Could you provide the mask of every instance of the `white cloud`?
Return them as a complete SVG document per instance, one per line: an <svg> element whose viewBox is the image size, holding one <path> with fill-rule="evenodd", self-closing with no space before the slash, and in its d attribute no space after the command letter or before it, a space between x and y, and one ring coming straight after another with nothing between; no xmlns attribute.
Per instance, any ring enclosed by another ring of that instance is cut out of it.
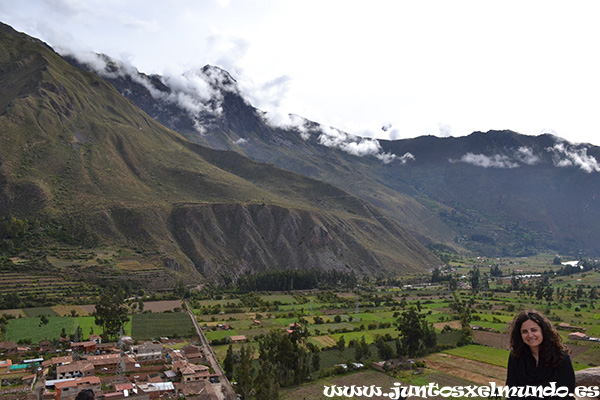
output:
<svg viewBox="0 0 600 400"><path fill-rule="evenodd" d="M318 138L319 143L327 147L334 147L353 155L362 157L365 156L374 156L387 164L398 158L395 154L382 152L381 146L378 140L369 138L365 138L349 135L335 128L331 127L321 126L322 133ZM403 159L402 161L403 165L409 159Z"/></svg>
<svg viewBox="0 0 600 400"><path fill-rule="evenodd" d="M240 138L236 140L235 139L234 143L239 145L240 144L244 144L248 142L248 140L244 138Z"/></svg>
<svg viewBox="0 0 600 400"><path fill-rule="evenodd" d="M541 157L535 154L531 148L524 146L522 146L510 152L510 154L497 154L489 156L482 154L476 154L469 152L464 155L458 160L449 159L450 163L461 162L484 168L503 168L508 169L517 168L523 165L535 165L541 161Z"/></svg>
<svg viewBox="0 0 600 400"><path fill-rule="evenodd" d="M527 165L533 165L537 164L540 160L539 156L534 154L532 149L524 146L518 148L515 154L515 158L520 162Z"/></svg>
<svg viewBox="0 0 600 400"><path fill-rule="evenodd" d="M416 159L414 155L412 153L408 152L398 158L402 164L406 164L409 161L413 161Z"/></svg>
<svg viewBox="0 0 600 400"><path fill-rule="evenodd" d="M276 110L262 113L261 117L265 123L272 127L299 131L301 138L305 141L309 139L311 135L309 131L308 124L309 123L305 118L292 114L283 113Z"/></svg>
<svg viewBox="0 0 600 400"><path fill-rule="evenodd" d="M166 74L160 77L162 82L171 91L163 91L156 88L146 76L140 74L136 68L125 62L117 60L112 60L105 56L89 52L67 53L79 61L89 66L101 76L110 78L127 77L146 88L155 99L178 105L182 109L190 116L197 132L204 135L205 129L199 122L200 115L207 113L219 116L222 112L223 91L230 91L239 93L235 80L226 72L219 68L211 67L200 70L189 71L182 74Z"/></svg>
<svg viewBox="0 0 600 400"><path fill-rule="evenodd" d="M516 168L520 165L513 161L509 157L505 155L497 154L492 156L488 156L481 154L476 154L469 152L462 156L460 160L450 160L450 162L462 162L485 168Z"/></svg>
<svg viewBox="0 0 600 400"><path fill-rule="evenodd" d="M439 136L442 137L448 137L452 136L452 130L450 125L448 124L444 124L440 123L438 124L439 132Z"/></svg>
<svg viewBox="0 0 600 400"><path fill-rule="evenodd" d="M581 147L577 148L564 141L560 141L552 147L547 148L547 151L552 153L554 165L558 167L563 167L576 166L588 173L596 172L600 172L600 165L596 159L592 156L587 154L587 147Z"/></svg>

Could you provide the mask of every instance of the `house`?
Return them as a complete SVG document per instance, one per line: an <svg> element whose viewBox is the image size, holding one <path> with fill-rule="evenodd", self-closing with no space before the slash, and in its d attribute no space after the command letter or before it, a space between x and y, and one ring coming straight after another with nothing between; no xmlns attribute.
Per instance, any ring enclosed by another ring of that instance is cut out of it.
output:
<svg viewBox="0 0 600 400"><path fill-rule="evenodd" d="M384 361L372 362L371 367L382 372L386 372L401 367L407 363L407 360L402 358L397 358L395 359L386 360Z"/></svg>
<svg viewBox="0 0 600 400"><path fill-rule="evenodd" d="M118 383L114 385L116 391L121 392L131 391L134 389L134 385L132 383L128 382L126 383Z"/></svg>
<svg viewBox="0 0 600 400"><path fill-rule="evenodd" d="M55 365L56 366L69 364L73 362L73 357L71 356L63 356L59 357L53 357L50 359L51 365Z"/></svg>
<svg viewBox="0 0 600 400"><path fill-rule="evenodd" d="M568 335L568 339L575 340L588 340L589 338L589 336L581 332L573 332Z"/></svg>
<svg viewBox="0 0 600 400"><path fill-rule="evenodd" d="M202 365L193 364L186 361L181 361L173 364L173 371L177 372L178 370L182 376L182 382L196 381L208 379L210 375L209 367Z"/></svg>
<svg viewBox="0 0 600 400"><path fill-rule="evenodd" d="M119 340L123 343L127 345L133 345L134 343L134 341L132 337L130 336L121 336Z"/></svg>
<svg viewBox="0 0 600 400"><path fill-rule="evenodd" d="M96 343L92 341L86 341L84 342L71 342L71 349L74 351L78 351L88 353L88 352L92 352L96 350Z"/></svg>
<svg viewBox="0 0 600 400"><path fill-rule="evenodd" d="M194 363L196 364L201 363L205 361L205 359L202 353L201 348L200 346L192 345L187 345L181 349L186 358L190 363Z"/></svg>
<svg viewBox="0 0 600 400"><path fill-rule="evenodd" d="M144 342L143 344L131 347L132 352L136 357L139 362L150 361L162 360L163 343Z"/></svg>
<svg viewBox="0 0 600 400"><path fill-rule="evenodd" d="M86 389L92 389L97 396L100 392L101 386L100 378L95 376L90 376L88 377L84 377L72 379L55 383L54 386L56 390L55 400L62 400L75 397L81 390Z"/></svg>
<svg viewBox="0 0 600 400"><path fill-rule="evenodd" d="M117 343L113 342L108 342L104 343L100 343L96 345L96 349L98 353L99 352L103 354L110 353L121 352L118 348Z"/></svg>
<svg viewBox="0 0 600 400"><path fill-rule="evenodd" d="M203 381L185 382L179 383L175 385L177 394L179 396L185 396L185 400L216 400L218 399L217 395L214 390L212 384L206 380L201 380Z"/></svg>
<svg viewBox="0 0 600 400"><path fill-rule="evenodd" d="M72 378L93 376L95 371L94 365L90 362L86 360L79 361L57 366L56 370L57 374L57 379L68 379Z"/></svg>
<svg viewBox="0 0 600 400"><path fill-rule="evenodd" d="M4 353L8 355L17 353L17 349L18 345L13 341L9 341L7 342L0 342L0 353Z"/></svg>
<svg viewBox="0 0 600 400"><path fill-rule="evenodd" d="M37 351L44 353L46 352L53 351L53 347L52 343L48 340L47 340L40 341Z"/></svg>
<svg viewBox="0 0 600 400"><path fill-rule="evenodd" d="M217 330L230 330L231 328L230 324L218 324L217 326Z"/></svg>
<svg viewBox="0 0 600 400"><path fill-rule="evenodd" d="M177 380L177 374L172 370L166 370L164 373L165 376L168 380L173 381Z"/></svg>
<svg viewBox="0 0 600 400"><path fill-rule="evenodd" d="M0 373L3 373L7 372L12 365L12 361L11 359L8 359L4 360L0 360Z"/></svg>
<svg viewBox="0 0 600 400"><path fill-rule="evenodd" d="M247 341L245 340L247 340L245 335L234 335L229 337L229 340L234 343L242 343Z"/></svg>
<svg viewBox="0 0 600 400"><path fill-rule="evenodd" d="M568 330L573 331L577 331L581 332L585 331L585 328L581 327L575 326L570 325L569 323L562 322L558 324L558 329Z"/></svg>
<svg viewBox="0 0 600 400"><path fill-rule="evenodd" d="M182 351L178 350L174 350L169 348L167 348L167 358L170 360L171 364L175 364L176 362L185 360L186 358Z"/></svg>
<svg viewBox="0 0 600 400"><path fill-rule="evenodd" d="M171 394L175 395L175 388L172 382L162 382L158 383L153 383L141 384L137 385L138 391L144 394L148 394L150 399L156 399L162 396Z"/></svg>
<svg viewBox="0 0 600 400"><path fill-rule="evenodd" d="M288 327L286 330L287 333L290 334L296 331L300 331L301 329L301 325L297 323L290 323Z"/></svg>
<svg viewBox="0 0 600 400"><path fill-rule="evenodd" d="M121 354L106 354L104 355L90 356L86 359L94 366L96 373L116 373L118 366L121 361Z"/></svg>
<svg viewBox="0 0 600 400"><path fill-rule="evenodd" d="M36 374L30 374L32 375L27 375L22 377L21 380L23 385L30 386L32 386L36 379Z"/></svg>
<svg viewBox="0 0 600 400"><path fill-rule="evenodd" d="M263 323L259 320L253 320L253 324L256 325L260 325Z"/></svg>
<svg viewBox="0 0 600 400"><path fill-rule="evenodd" d="M89 338L89 341L92 341L96 343L97 345L102 343L102 339L101 336L95 334L91 334Z"/></svg>

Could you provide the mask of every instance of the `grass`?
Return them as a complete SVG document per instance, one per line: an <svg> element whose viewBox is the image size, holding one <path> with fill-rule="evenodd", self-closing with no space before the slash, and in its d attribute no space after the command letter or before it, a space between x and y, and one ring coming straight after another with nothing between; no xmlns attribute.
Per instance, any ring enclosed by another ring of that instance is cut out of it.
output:
<svg viewBox="0 0 600 400"><path fill-rule="evenodd" d="M231 329L233 330L221 330L206 332L205 335L208 340L220 340L228 337L234 335L239 335L238 331Z"/></svg>
<svg viewBox="0 0 600 400"><path fill-rule="evenodd" d="M195 333L193 325L187 313L160 313L156 314L134 314L132 320L132 337L139 340L163 337L181 337L189 335L191 333Z"/></svg>
<svg viewBox="0 0 600 400"><path fill-rule="evenodd" d="M7 328L5 335L5 340L18 342L28 340L36 344L44 340L50 340L59 338L63 328L68 335L72 335L75 330L75 319L68 317L48 317L48 324L42 325L40 318L26 318L12 319L8 321Z"/></svg>
<svg viewBox="0 0 600 400"><path fill-rule="evenodd" d="M445 353L468 359L483 362L497 366L506 367L509 353L509 350L503 350L485 346L477 345L468 345L443 351Z"/></svg>
<svg viewBox="0 0 600 400"><path fill-rule="evenodd" d="M77 324L81 329L83 333L83 338L89 338L89 335L94 334L101 335L102 331L101 327L97 326L95 323L95 317L77 317ZM130 330L128 334L131 334Z"/></svg>

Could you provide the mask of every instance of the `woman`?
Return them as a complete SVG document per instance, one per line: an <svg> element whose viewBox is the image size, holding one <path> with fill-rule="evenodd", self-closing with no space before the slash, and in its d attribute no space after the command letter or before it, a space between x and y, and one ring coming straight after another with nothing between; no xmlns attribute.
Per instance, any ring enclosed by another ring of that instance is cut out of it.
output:
<svg viewBox="0 0 600 400"><path fill-rule="evenodd" d="M506 385L510 387L538 386L549 387L551 382L556 382L556 388L567 387L569 396L565 399L574 399L570 395L574 393L575 385L575 377L571 360L559 335L549 320L538 311L530 310L519 313L509 325L511 351L508 362ZM533 396L522 396L533 398Z"/></svg>

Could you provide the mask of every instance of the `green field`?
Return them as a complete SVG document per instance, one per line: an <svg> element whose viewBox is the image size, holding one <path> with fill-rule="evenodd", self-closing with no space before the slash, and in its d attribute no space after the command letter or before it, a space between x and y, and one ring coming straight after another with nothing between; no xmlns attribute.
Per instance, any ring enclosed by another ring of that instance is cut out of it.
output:
<svg viewBox="0 0 600 400"><path fill-rule="evenodd" d="M7 329L5 336L5 341L29 341L36 344L44 340L50 340L59 338L63 328L67 335L71 335L75 332L76 322L76 318L66 317L48 317L48 324L43 325L40 318L23 318L8 320Z"/></svg>
<svg viewBox="0 0 600 400"><path fill-rule="evenodd" d="M459 347L443 351L445 353L468 359L477 361L481 361L490 364L506 368L509 352L508 350L503 350L485 346L477 345L466 345L468 346Z"/></svg>
<svg viewBox="0 0 600 400"><path fill-rule="evenodd" d="M233 330L221 330L206 332L205 335L208 341L209 340L218 340L232 336L239 335L238 331L231 329Z"/></svg>
<svg viewBox="0 0 600 400"><path fill-rule="evenodd" d="M132 338L142 340L163 337L183 337L195 333L193 325L187 313L157 313L153 314L134 314L132 320Z"/></svg>

